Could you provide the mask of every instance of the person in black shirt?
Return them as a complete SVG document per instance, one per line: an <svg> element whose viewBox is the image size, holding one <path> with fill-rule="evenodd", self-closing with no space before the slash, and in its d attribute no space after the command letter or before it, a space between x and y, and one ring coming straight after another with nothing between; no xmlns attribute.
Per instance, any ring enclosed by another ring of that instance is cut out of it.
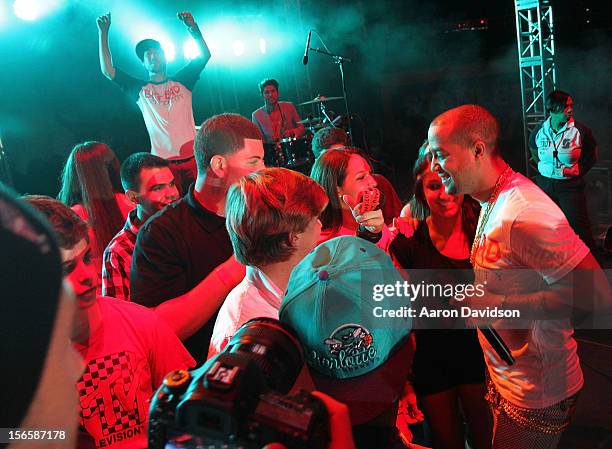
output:
<svg viewBox="0 0 612 449"><path fill-rule="evenodd" d="M233 259L231 243L225 225L225 204L227 189L242 176L264 168L262 135L256 125L236 114L220 114L205 121L196 137L194 148L198 171L196 182L190 189L186 196L153 216L143 225L138 234L132 261L130 286L132 301L154 308L159 312L167 312L166 318L199 364L205 360L217 312L226 295L244 276L244 267L241 273L232 273L231 279L224 282L226 288L206 292L186 302L184 297L205 278L215 271L222 282L227 276L217 268L229 258ZM191 300L197 302L198 306L191 307Z"/></svg>
<svg viewBox="0 0 612 449"><path fill-rule="evenodd" d="M423 318L415 331L416 349L413 365L414 385L419 405L431 427L434 448L463 449L465 437L459 402L469 429L472 445L476 449L491 448L490 414L484 396L485 363L475 329L449 329L457 324L448 320L432 322L433 318ZM430 161L423 145L414 168L414 195L410 203L411 215L420 221L413 235L408 238L401 234L391 243L390 252L396 263L402 268L411 270L411 281L417 284L422 275L427 284L441 285L472 282L469 250L475 233L479 207L475 200L467 196L447 194L438 174L430 170ZM432 303L432 298L427 298L427 303L418 304L417 309L424 305L429 309L450 307L442 301ZM427 273L418 269L428 269Z"/></svg>

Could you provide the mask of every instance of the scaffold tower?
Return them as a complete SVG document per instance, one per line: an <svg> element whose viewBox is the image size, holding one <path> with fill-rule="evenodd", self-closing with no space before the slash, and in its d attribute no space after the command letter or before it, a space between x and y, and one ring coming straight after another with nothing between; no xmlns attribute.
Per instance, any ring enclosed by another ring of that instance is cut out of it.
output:
<svg viewBox="0 0 612 449"><path fill-rule="evenodd" d="M549 0L515 0L515 7L521 91L526 165L527 174L531 175L534 170L530 163L530 156L528 141L531 131L546 118L545 102L546 96L556 87L554 34L552 7Z"/></svg>

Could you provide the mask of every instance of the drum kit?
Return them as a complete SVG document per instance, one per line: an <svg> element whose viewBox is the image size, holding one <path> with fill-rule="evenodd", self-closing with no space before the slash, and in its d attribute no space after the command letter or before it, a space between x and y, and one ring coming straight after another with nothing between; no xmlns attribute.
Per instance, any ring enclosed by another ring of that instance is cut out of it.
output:
<svg viewBox="0 0 612 449"><path fill-rule="evenodd" d="M265 160L266 166L275 166L288 168L308 174L311 166L314 162L314 156L311 149L311 142L314 135L319 129L328 126L338 126L344 122L343 115L338 115L334 117L330 117L331 111L326 110L325 103L330 101L343 100L343 97L327 97L319 95L313 99L299 104L301 106L314 105L318 106L318 116L310 116L298 122L305 127L306 133L304 138L284 138L275 143L264 144L265 152Z"/></svg>

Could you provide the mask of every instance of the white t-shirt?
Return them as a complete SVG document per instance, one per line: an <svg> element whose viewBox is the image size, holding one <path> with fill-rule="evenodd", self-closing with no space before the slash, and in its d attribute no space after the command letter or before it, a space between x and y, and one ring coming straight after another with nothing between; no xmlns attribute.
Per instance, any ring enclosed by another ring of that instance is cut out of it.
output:
<svg viewBox="0 0 612 449"><path fill-rule="evenodd" d="M243 324L253 318L264 317L278 319L278 313L284 293L258 268L247 265L245 278L229 293L218 314L214 327L209 348L208 359L222 351L232 337Z"/></svg>
<svg viewBox="0 0 612 449"><path fill-rule="evenodd" d="M184 145L193 141L195 137L195 125L192 106L192 91L202 69L201 63L194 60L173 76L162 82L143 81L130 76L118 69L113 81L135 99L141 111L151 142L151 153L165 159L185 159L193 156L193 145Z"/></svg>
<svg viewBox="0 0 612 449"><path fill-rule="evenodd" d="M150 82L141 88L137 103L141 110L151 141L151 153L166 159L183 159L193 155L193 150L181 153L181 147L186 143L195 139L195 125L192 108L192 91L179 82L170 79L160 84Z"/></svg>
<svg viewBox="0 0 612 449"><path fill-rule="evenodd" d="M474 268L477 283L487 282L487 290L508 295L529 293L541 290L548 284L553 284L572 271L590 251L571 228L562 212L554 202L533 183L521 174L513 173L500 193L483 231L474 262ZM508 322L493 324L515 357L515 362L511 367L498 357L480 332L479 336L491 378L501 395L515 405L527 408L543 408L556 403L578 392L582 386L583 380L571 324L568 319L532 321L514 321L514 329L502 329ZM483 210L488 204L482 203Z"/></svg>

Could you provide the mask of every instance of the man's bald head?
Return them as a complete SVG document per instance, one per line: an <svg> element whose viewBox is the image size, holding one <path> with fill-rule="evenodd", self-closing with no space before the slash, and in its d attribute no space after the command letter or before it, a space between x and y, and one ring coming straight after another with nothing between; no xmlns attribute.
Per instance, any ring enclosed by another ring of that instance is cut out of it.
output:
<svg viewBox="0 0 612 449"><path fill-rule="evenodd" d="M484 142L491 155L499 155L498 144L499 132L500 128L497 119L485 108L481 106L473 104L467 104L449 110L437 116L431 123L430 128L435 127L444 127L452 141L464 147L469 148L478 140Z"/></svg>

